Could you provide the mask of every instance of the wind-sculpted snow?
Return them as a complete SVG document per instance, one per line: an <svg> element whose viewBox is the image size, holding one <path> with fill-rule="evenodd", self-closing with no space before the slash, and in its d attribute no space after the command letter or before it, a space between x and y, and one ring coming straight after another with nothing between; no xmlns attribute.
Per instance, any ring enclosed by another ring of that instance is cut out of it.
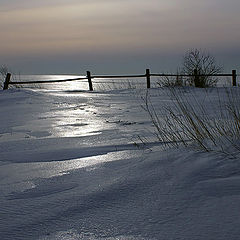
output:
<svg viewBox="0 0 240 240"><path fill-rule="evenodd" d="M234 240L239 239L240 207L240 162L237 154L234 158L215 152L210 153L198 152L190 148L180 147L176 149L163 147L165 143L151 142L152 133L147 130L153 130L151 121L141 107L141 100L134 90L94 93L82 92L78 94L72 93L34 91L21 89L0 92L0 107L5 114L0 117L0 240L137 240L181 240L190 239L197 240L214 239L223 240L227 239ZM150 93L153 98L153 104L172 104L169 94L164 90L151 89ZM140 141L139 137L149 137L149 142ZM218 94L212 90L212 100Z"/></svg>
<svg viewBox="0 0 240 240"><path fill-rule="evenodd" d="M69 184L67 183L59 185L60 184L52 184L48 182L47 181L48 187L44 186L44 182L43 184L38 184L37 186L27 190L19 192L12 192L9 196L9 200L20 199L24 199L41 197L46 196L53 194L60 193L65 191L70 190L78 186L77 184Z"/></svg>

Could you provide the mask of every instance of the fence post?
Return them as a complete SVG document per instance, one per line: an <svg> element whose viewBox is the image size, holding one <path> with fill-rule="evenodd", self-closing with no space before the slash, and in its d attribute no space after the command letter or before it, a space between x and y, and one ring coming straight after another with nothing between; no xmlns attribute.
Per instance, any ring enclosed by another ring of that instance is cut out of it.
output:
<svg viewBox="0 0 240 240"><path fill-rule="evenodd" d="M92 80L91 79L91 75L90 71L87 71L87 75L89 86L89 90L92 91L93 91Z"/></svg>
<svg viewBox="0 0 240 240"><path fill-rule="evenodd" d="M9 73L7 73L4 84L3 89L4 90L8 89L8 86L10 82L11 74Z"/></svg>
<svg viewBox="0 0 240 240"><path fill-rule="evenodd" d="M146 69L146 73L147 83L147 88L150 88L150 69Z"/></svg>
<svg viewBox="0 0 240 240"><path fill-rule="evenodd" d="M194 69L194 81L195 87L202 87L200 82L200 78L198 72L198 70L196 69Z"/></svg>
<svg viewBox="0 0 240 240"><path fill-rule="evenodd" d="M237 73L236 75L236 70L232 70L232 84L233 86L237 86L236 81Z"/></svg>

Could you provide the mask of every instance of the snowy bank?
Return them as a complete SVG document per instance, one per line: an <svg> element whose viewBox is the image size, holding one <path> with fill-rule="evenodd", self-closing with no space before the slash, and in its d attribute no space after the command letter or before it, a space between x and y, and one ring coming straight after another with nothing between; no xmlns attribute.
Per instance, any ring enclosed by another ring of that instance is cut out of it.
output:
<svg viewBox="0 0 240 240"><path fill-rule="evenodd" d="M119 239L123 240L164 239L239 239L240 231L238 227L240 222L240 163L238 155L234 158L215 152L209 153L197 151L191 147L163 148L163 144L153 141L154 128L148 115L140 106L144 103L139 96L145 96L144 91L127 90L103 92L75 92L19 90L0 91L0 106L1 110L0 127L0 204L1 208L0 219L0 239L26 240L31 239L45 240L76 239ZM159 107L172 106L172 99L167 90L151 89L149 93L153 104ZM219 92L212 88L209 101L216 102ZM199 89L198 94L201 100L208 101L205 97L205 90ZM148 143L139 141L139 136L150 139ZM185 93L191 96L191 89Z"/></svg>

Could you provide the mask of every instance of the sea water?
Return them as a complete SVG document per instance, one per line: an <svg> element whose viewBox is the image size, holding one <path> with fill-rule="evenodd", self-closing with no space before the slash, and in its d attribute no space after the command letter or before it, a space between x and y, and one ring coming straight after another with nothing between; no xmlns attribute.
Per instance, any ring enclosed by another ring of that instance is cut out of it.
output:
<svg viewBox="0 0 240 240"><path fill-rule="evenodd" d="M102 78L94 79L93 77L92 82L94 90L114 90L134 88L146 88L147 84L145 78L120 78L116 79L106 78ZM36 83L24 85L19 84L18 87L36 88L52 90L63 90L74 91L89 90L89 84L87 78L82 80L71 81L52 83ZM70 79L80 78L84 78L87 76L75 75L21 75L17 76L13 76L11 81L15 81L21 83L21 81L46 81ZM152 87L157 87L157 79L153 77L152 82Z"/></svg>
<svg viewBox="0 0 240 240"><path fill-rule="evenodd" d="M147 87L146 78L102 78L96 79L92 78L93 89L99 91L114 90L134 88L139 89L143 89ZM89 86L87 78L82 80L71 81L52 83L36 83L24 85L19 84L18 87L22 87L42 89L48 90L65 91L84 91L89 90ZM87 76L79 75L12 75L12 81L20 82L23 81L46 81L71 79L80 78L84 78ZM231 86L231 78L220 78L217 86ZM151 87L159 87L161 84L161 77L151 77Z"/></svg>

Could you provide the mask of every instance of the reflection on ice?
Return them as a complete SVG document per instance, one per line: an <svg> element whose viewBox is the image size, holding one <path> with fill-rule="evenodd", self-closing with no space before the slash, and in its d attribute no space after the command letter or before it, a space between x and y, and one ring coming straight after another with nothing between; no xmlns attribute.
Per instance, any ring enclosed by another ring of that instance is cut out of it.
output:
<svg viewBox="0 0 240 240"><path fill-rule="evenodd" d="M39 116L40 119L45 118L45 120L50 122L51 127L51 131L52 137L74 137L95 135L99 134L103 128L104 120L100 116L97 108L85 103L85 99L81 101L83 102L71 103L71 98L64 103L58 103L52 108L50 112L44 114L44 116Z"/></svg>
<svg viewBox="0 0 240 240"><path fill-rule="evenodd" d="M101 166L101 164L108 162L115 161L123 159L127 159L134 156L133 152L128 150L124 150L126 151L111 152L103 155L91 156L92 157L79 158L70 160L53 162L33 163L33 165L38 166L41 170L41 176L37 177L47 178L64 175L65 174L69 174L70 172L71 171L82 168L86 168L87 172L95 169ZM139 156L139 152L136 151L135 156Z"/></svg>
<svg viewBox="0 0 240 240"><path fill-rule="evenodd" d="M28 189L35 188L35 179L47 178L51 178L71 173L71 171L83 168L87 171L92 171L102 166L101 164L108 162L131 158L135 156L139 156L139 151L135 151L123 150L125 151L110 152L106 154L89 157L79 158L74 159L70 160L60 161L46 162L26 163L6 165L1 166L0 173L2 179L0 189L2 193L6 194L10 191L8 187L10 183L12 187L11 191L16 191L20 192L24 191ZM8 174L14 172L14 175Z"/></svg>

